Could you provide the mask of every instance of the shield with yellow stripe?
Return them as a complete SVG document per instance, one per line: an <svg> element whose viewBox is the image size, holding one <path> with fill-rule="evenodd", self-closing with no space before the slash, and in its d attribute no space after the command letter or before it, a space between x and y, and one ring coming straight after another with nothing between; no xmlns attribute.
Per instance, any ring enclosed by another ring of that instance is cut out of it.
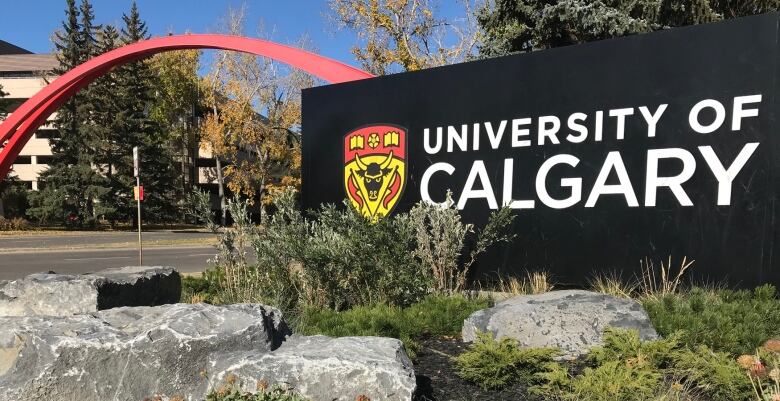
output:
<svg viewBox="0 0 780 401"><path fill-rule="evenodd" d="M344 179L345 191L352 205L367 218L376 219L386 216L391 213L400 198L406 183L406 129L393 125L386 124L366 126L353 130L344 137Z"/></svg>

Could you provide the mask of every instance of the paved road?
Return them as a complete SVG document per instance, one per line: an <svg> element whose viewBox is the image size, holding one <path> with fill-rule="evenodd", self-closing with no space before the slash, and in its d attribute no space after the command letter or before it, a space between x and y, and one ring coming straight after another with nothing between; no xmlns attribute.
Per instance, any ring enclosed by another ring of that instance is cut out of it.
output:
<svg viewBox="0 0 780 401"><path fill-rule="evenodd" d="M0 254L0 280L17 279L32 273L52 271L59 273L84 273L96 271L106 268L136 265L138 261L138 253L136 249L95 249L88 250L41 251L37 252L13 252ZM207 260L214 256L216 250L211 246L200 246L196 247L173 247L149 248L144 250L144 265L157 265L172 266L181 272L202 272L207 266Z"/></svg>
<svg viewBox="0 0 780 401"><path fill-rule="evenodd" d="M83 233L69 232L55 235L44 234L40 235L36 234L19 236L0 236L0 252L21 249L37 249L78 247L85 248L91 245L97 246L121 243L136 243L138 234L134 232L87 232ZM214 238L214 234L194 231L155 231L143 233L144 242L169 241L167 242L204 240Z"/></svg>
<svg viewBox="0 0 780 401"><path fill-rule="evenodd" d="M97 271L106 268L133 265L138 264L138 251L134 245L121 245L125 243L132 243L137 240L137 234L130 232L113 232L109 233L85 233L80 236L69 233L58 235L0 236L0 280L20 278L32 273L51 271L59 273L84 273ZM168 243L168 245L144 248L144 265L159 265L172 266L181 272L202 272L207 266L207 260L213 257L216 251L212 245L200 244L177 244L177 242L197 241L213 238L213 234L192 232L169 232L162 231L144 233L144 242L148 244L155 242Z"/></svg>

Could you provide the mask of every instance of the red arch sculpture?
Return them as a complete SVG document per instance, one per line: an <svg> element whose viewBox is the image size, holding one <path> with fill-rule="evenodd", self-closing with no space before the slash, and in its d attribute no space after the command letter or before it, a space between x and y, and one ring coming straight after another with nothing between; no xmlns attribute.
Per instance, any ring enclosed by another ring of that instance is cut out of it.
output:
<svg viewBox="0 0 780 401"><path fill-rule="evenodd" d="M21 105L0 125L0 143L8 142L0 153L0 177L5 178L19 153L35 131L43 124L49 116L79 90L117 66L139 60L162 52L187 49L211 49L230 50L249 53L270 58L300 69L331 83L337 83L370 78L374 75L348 65L310 52L264 40L228 35L194 34L155 38L127 45L91 59L59 77Z"/></svg>

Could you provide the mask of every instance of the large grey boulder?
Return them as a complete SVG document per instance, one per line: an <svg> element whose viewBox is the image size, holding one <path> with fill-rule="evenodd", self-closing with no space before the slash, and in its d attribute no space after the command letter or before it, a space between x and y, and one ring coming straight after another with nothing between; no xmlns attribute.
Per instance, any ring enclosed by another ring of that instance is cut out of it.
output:
<svg viewBox="0 0 780 401"><path fill-rule="evenodd" d="M215 355L211 362L214 378L219 382L224 381L227 375L234 375L245 391L255 392L259 381L264 381L270 385L283 384L292 388L305 397L315 401L353 401L360 395L368 396L371 400L394 401L410 401L416 387L414 370L401 342L395 339L376 337L350 337L332 338L324 336L313 336L303 337L293 336L278 349L270 353L254 351Z"/></svg>
<svg viewBox="0 0 780 401"><path fill-rule="evenodd" d="M122 307L84 315L61 317L0 317L0 401L56 400L61 401L138 401L157 395L167 399L177 395L189 400L202 400L209 388L209 382L204 373L209 370L208 362L210 354L221 354L231 351L267 352L278 347L290 332L278 310L260 305L242 304L221 307L202 304L176 304L152 307Z"/></svg>
<svg viewBox="0 0 780 401"><path fill-rule="evenodd" d="M648 340L657 338L657 334L642 306L634 300L581 290L564 290L535 295L526 295L514 297L498 303L494 307L475 312L464 321L462 336L464 341L471 342L475 340L477 332L491 332L496 339L507 337L517 340L520 346L531 348L552 347L559 348L563 353L562 359L571 359L585 354L590 348L603 344L603 335L606 328L610 327L632 329L638 330L641 339Z"/></svg>
<svg viewBox="0 0 780 401"><path fill-rule="evenodd" d="M173 267L147 266L140 267L131 266L119 268L108 269L95 273L82 275L34 274L21 279L0 282L0 316L29 316L33 315L60 316L88 313L121 306L152 306L179 302L181 291L181 279L179 274Z"/></svg>

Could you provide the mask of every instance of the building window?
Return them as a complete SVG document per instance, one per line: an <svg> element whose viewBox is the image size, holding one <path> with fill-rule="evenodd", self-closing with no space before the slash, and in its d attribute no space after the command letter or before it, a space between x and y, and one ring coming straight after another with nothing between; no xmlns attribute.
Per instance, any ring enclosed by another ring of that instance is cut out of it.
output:
<svg viewBox="0 0 780 401"><path fill-rule="evenodd" d="M216 167L216 159L212 158L198 158L196 161L196 166L199 167Z"/></svg>
<svg viewBox="0 0 780 401"><path fill-rule="evenodd" d="M15 161L14 164L31 164L32 162L31 156L18 156Z"/></svg>
<svg viewBox="0 0 780 401"><path fill-rule="evenodd" d="M53 157L51 156L37 156L37 164L42 164L46 165L51 164L52 160L53 162Z"/></svg>
<svg viewBox="0 0 780 401"><path fill-rule="evenodd" d="M51 129L41 129L36 132L36 138L41 139L59 139L60 137L59 133L57 130Z"/></svg>

